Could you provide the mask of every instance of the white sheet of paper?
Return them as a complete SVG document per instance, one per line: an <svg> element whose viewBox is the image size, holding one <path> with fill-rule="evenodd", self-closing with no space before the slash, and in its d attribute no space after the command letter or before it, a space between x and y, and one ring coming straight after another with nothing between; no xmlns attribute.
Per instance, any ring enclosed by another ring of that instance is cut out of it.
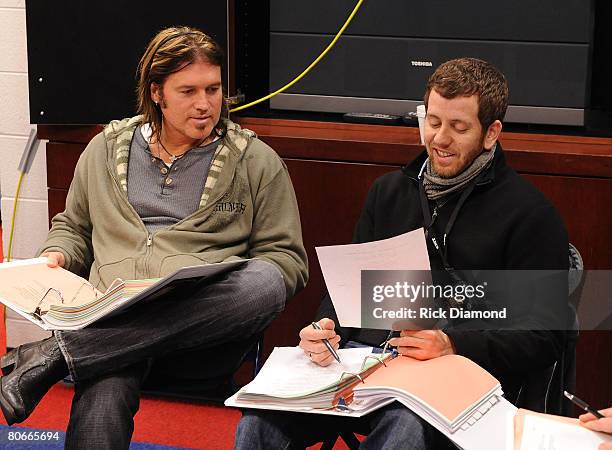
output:
<svg viewBox="0 0 612 450"><path fill-rule="evenodd" d="M280 396L290 396L312 391L338 381L343 372L359 372L364 358L371 353L372 347L341 349L338 352L342 363L334 361L328 366L322 367L311 361L299 347L276 347L255 379L245 387L246 392Z"/></svg>
<svg viewBox="0 0 612 450"><path fill-rule="evenodd" d="M582 427L532 415L526 415L524 418L524 425L521 443L521 450L596 450L602 442L612 441L612 436L594 432Z"/></svg>
<svg viewBox="0 0 612 450"><path fill-rule="evenodd" d="M478 420L466 430L459 430L452 434L440 429L441 431L461 448L467 450L489 450L493 449L506 450L512 450L513 446L513 423L517 408L504 398L499 398L499 401Z"/></svg>
<svg viewBox="0 0 612 450"><path fill-rule="evenodd" d="M423 227L413 231L387 239L367 243L316 247L316 251L325 282L341 326L346 327L361 327L361 270L430 270L429 260Z"/></svg>
<svg viewBox="0 0 612 450"><path fill-rule="evenodd" d="M430 421L429 423L454 442L460 449L469 450L512 450L514 445L514 417L518 409L503 397L498 397L498 401L483 415L472 425L465 429L460 429L452 433L436 421ZM421 415L420 412L415 410L417 414Z"/></svg>
<svg viewBox="0 0 612 450"><path fill-rule="evenodd" d="M0 295L1 301L13 309L32 314L38 306L44 310L48 309L50 304L63 304L72 305L90 301L100 294L88 281L62 268L48 268L46 257L35 258L5 263L0 264Z"/></svg>

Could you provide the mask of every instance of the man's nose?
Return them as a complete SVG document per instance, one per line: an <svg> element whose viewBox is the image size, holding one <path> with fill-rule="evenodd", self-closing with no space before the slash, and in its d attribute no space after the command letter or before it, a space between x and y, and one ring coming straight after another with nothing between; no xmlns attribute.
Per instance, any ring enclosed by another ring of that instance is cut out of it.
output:
<svg viewBox="0 0 612 450"><path fill-rule="evenodd" d="M208 111L210 104L207 93L204 91L198 93L195 104L196 109L203 111Z"/></svg>
<svg viewBox="0 0 612 450"><path fill-rule="evenodd" d="M447 126L442 125L436 132L432 141L434 145L442 147L446 147L450 145L452 141L451 133Z"/></svg>

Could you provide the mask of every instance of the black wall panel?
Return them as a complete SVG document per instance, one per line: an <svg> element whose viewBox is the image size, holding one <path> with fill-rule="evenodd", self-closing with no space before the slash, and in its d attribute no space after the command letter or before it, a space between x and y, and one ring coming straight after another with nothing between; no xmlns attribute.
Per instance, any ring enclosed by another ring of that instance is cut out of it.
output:
<svg viewBox="0 0 612 450"><path fill-rule="evenodd" d="M149 40L163 27L178 25L187 25L196 27L211 35L225 48L227 41L227 0L205 1L183 0L175 4L157 0L132 0L125 2L91 2L75 0L50 1L26 0L26 13L30 107L31 123L63 124L87 124L106 123L110 120L135 115L135 89L137 64ZM227 86L227 74L224 81Z"/></svg>

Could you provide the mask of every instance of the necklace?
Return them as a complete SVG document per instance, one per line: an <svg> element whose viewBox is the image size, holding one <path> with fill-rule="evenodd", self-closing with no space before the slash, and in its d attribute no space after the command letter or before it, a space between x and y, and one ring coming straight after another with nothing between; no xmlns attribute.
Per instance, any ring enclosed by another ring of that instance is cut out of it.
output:
<svg viewBox="0 0 612 450"><path fill-rule="evenodd" d="M206 140L210 138L210 136L203 139L194 146L189 149L183 153L179 155L176 155L170 152L164 145L161 139L161 138L157 141L166 154L169 156L170 162L172 165L176 160L180 159L185 156L186 153L190 150L194 148L198 148L204 144ZM161 156L159 150L158 153L159 157L161 160Z"/></svg>
<svg viewBox="0 0 612 450"><path fill-rule="evenodd" d="M168 155L170 159L170 163L172 164L177 160L183 157L187 152L183 153L179 155L175 155L166 149L166 148L160 138L158 142L163 150ZM161 155L160 158L161 160Z"/></svg>

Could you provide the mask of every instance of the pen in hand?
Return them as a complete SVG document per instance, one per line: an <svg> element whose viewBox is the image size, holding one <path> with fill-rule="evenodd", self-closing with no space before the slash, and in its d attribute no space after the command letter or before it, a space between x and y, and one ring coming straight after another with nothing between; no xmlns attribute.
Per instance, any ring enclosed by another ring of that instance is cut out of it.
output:
<svg viewBox="0 0 612 450"><path fill-rule="evenodd" d="M328 339L322 339L323 343L330 352L337 362L341 362L338 354L330 343ZM312 322L313 329L314 328L318 330L323 330L317 322Z"/></svg>
<svg viewBox="0 0 612 450"><path fill-rule="evenodd" d="M564 391L564 395L577 406L585 411L590 413L594 415L598 419L604 418L604 416L584 401L574 395Z"/></svg>

